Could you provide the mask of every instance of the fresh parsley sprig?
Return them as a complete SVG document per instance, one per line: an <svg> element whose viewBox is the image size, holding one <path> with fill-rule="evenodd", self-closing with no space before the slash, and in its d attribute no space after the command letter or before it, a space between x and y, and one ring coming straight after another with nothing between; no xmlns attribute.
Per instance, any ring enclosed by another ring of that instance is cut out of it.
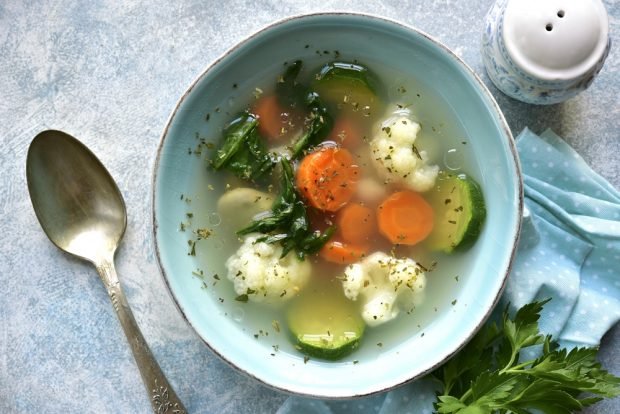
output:
<svg viewBox="0 0 620 414"><path fill-rule="evenodd" d="M593 404L606 397L620 396L620 379L604 370L596 359L598 348L576 348L570 351L560 349L551 337L540 333L538 323L541 311L547 300L526 305L517 311L513 319L504 311L501 326L493 323L486 324L467 346L433 375L443 383L443 391L435 407L439 414L476 414L509 413L524 414L537 413L556 414L573 413ZM533 346L541 347L540 357L522 362L522 351Z"/></svg>

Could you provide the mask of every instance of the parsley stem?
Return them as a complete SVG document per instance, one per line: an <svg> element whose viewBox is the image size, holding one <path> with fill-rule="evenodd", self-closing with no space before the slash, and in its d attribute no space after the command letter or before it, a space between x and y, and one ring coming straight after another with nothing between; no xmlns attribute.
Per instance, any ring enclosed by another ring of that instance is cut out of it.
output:
<svg viewBox="0 0 620 414"><path fill-rule="evenodd" d="M469 388L461 397L459 400L464 403L465 403L466 399L473 393L472 388Z"/></svg>
<svg viewBox="0 0 620 414"><path fill-rule="evenodd" d="M509 369L505 368L499 373L512 374L521 374L525 372L525 371L521 369L525 367L532 364L536 361L534 360L530 360L514 366Z"/></svg>
<svg viewBox="0 0 620 414"><path fill-rule="evenodd" d="M511 368L515 361L518 355L518 351L516 350L514 350L514 346L512 351L510 359L508 362L499 372L501 374L505 373L505 372Z"/></svg>

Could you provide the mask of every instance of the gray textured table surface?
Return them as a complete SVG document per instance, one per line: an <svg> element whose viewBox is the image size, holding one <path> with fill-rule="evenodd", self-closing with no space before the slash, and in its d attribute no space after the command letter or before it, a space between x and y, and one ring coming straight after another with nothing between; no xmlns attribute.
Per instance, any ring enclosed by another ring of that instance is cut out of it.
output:
<svg viewBox="0 0 620 414"><path fill-rule="evenodd" d="M153 253L150 216L151 177L157 145L165 122L178 97L203 68L238 41L272 21L289 15L324 10L349 10L384 15L416 26L448 44L487 82L478 51L482 19L493 0L455 0L377 1L364 5L345 0L316 2L238 1L227 3L211 1L81 0L0 1L0 205L3 213L0 219L0 413L28 413L149 413L149 403L132 357L107 296L92 267L59 252L44 236L31 208L25 181L25 159L29 142L41 129L62 129L81 139L98 155L116 179L128 205L129 223L124 242L117 256L117 268L134 313L159 362L191 412L274 412L286 397L240 375L210 352L182 319L165 290ZM537 133L550 126L563 137L603 176L620 188L620 0L604 0L609 12L614 47L602 72L588 91L565 104L537 108L508 99L491 87L515 134L527 125ZM613 372L620 375L620 327L616 326L603 340L602 361ZM620 412L619 399L599 404L589 412Z"/></svg>

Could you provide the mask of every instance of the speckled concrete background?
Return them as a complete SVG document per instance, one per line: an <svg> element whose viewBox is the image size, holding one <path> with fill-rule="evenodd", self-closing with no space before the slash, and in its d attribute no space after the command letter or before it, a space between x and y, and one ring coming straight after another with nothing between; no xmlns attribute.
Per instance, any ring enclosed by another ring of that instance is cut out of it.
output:
<svg viewBox="0 0 620 414"><path fill-rule="evenodd" d="M275 411L287 396L266 388L236 373L210 352L183 321L166 292L154 258L150 218L150 182L156 148L164 124L178 97L205 66L241 39L274 20L294 14L330 10L348 10L379 14L412 24L445 42L480 74L484 74L478 49L483 16L493 0L437 0L360 2L345 0L316 2L300 1L201 1L34 0L0 2L0 202L1 210L0 228L0 413L149 413L150 406L134 362L108 298L92 267L59 252L44 236L31 208L25 181L25 159L29 141L41 130L51 128L64 130L83 140L100 158L117 180L129 208L129 225L124 242L117 256L117 268L129 301L146 338L190 412L246 413ZM513 101L491 88L516 135L526 125L539 134L549 126L566 139L586 160L618 189L620 185L620 0L604 0L609 12L614 47L602 72L589 90L565 104L539 108ZM620 372L620 326L605 337L602 353L604 364L618 376ZM620 413L619 399L597 405L590 413Z"/></svg>

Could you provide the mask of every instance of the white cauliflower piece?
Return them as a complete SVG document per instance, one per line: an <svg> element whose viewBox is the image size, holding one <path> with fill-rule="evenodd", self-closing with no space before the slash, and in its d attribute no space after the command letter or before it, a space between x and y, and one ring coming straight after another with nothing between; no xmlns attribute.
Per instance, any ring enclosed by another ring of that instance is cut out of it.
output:
<svg viewBox="0 0 620 414"><path fill-rule="evenodd" d="M417 149L414 145L420 130L420 125L403 112L398 112L395 116L387 119L371 141L370 145L374 167L379 175L388 182L400 183L415 191L421 192L430 190L434 186L439 170L438 165L429 165L427 151Z"/></svg>
<svg viewBox="0 0 620 414"><path fill-rule="evenodd" d="M280 244L270 244L263 242L257 242L258 238L264 235L254 233L246 236L238 250L225 262L228 271L227 278L233 282L235 292L239 295L247 294L249 300L256 302L261 302L275 305L287 301L296 295L307 283L311 274L311 265L308 260L300 261L292 250L285 257L281 258L282 248Z"/></svg>
<svg viewBox="0 0 620 414"><path fill-rule="evenodd" d="M387 187L380 181L373 177L366 177L359 180L357 184L357 197L359 197L360 201L370 204L379 204L383 200L389 195Z"/></svg>
<svg viewBox="0 0 620 414"><path fill-rule="evenodd" d="M362 303L362 317L368 326L376 326L392 320L403 310L408 311L423 302L426 283L426 277L420 266L413 260L408 258L398 259L381 252L375 252L357 263L347 266L342 283L346 297L354 301L359 299Z"/></svg>

